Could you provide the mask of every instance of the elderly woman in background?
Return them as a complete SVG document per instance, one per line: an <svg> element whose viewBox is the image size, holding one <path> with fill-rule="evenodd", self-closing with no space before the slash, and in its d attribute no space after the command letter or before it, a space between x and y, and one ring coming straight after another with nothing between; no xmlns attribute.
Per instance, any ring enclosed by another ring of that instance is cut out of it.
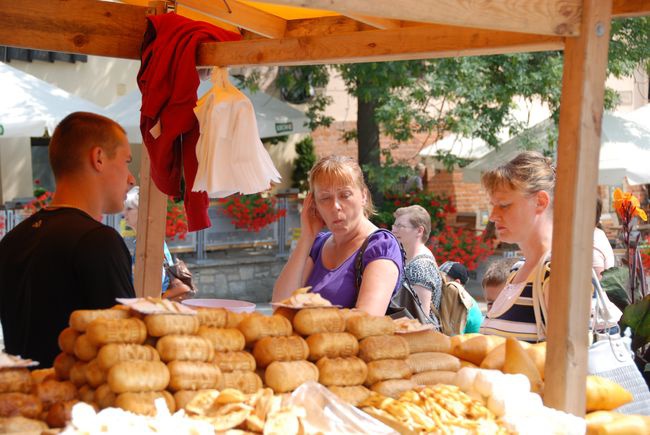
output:
<svg viewBox="0 0 650 435"><path fill-rule="evenodd" d="M517 244L522 252L525 259L517 271L512 275L493 303L481 328L481 332L509 336L528 341L536 341L545 339L545 312L548 305L548 286L550 267L550 252L552 243L553 221L552 210L555 181L555 170L550 160L538 152L523 152L507 163L491 171L484 173L481 181L488 194L492 210L489 219L494 222L498 239L504 242ZM533 291L535 277L540 277L541 286ZM539 316L535 312L535 305L539 306ZM536 292L543 292L542 297Z"/></svg>
<svg viewBox="0 0 650 435"><path fill-rule="evenodd" d="M163 265L162 270L162 297L179 301L185 299L192 294L192 289L177 278L168 276ZM127 193L127 197L124 203L124 217L127 225L137 232L137 228L139 201L139 186L135 186ZM170 265L174 263L166 241L163 241L164 263ZM135 262L135 256L132 256L132 262Z"/></svg>
<svg viewBox="0 0 650 435"><path fill-rule="evenodd" d="M314 293L318 293L333 304L351 308L355 307L374 315L384 315L394 292L399 288L403 263L399 244L391 233L379 230L368 218L373 212L372 200L359 165L351 158L340 156L329 156L319 160L310 171L309 178L310 191L305 199L301 213L301 231L299 240L275 284L273 294L273 301L279 301L290 296L293 290L303 286L311 286ZM357 289L355 259L366 238L368 242L362 256L362 284Z"/></svg>
<svg viewBox="0 0 650 435"><path fill-rule="evenodd" d="M430 314L440 326L439 320L435 314L440 312L442 279L437 267L436 260L431 251L425 245L429 238L431 230L431 218L427 210L417 204L412 206L399 208L394 212L395 221L391 229L405 250L406 256L405 274L419 298L425 312Z"/></svg>

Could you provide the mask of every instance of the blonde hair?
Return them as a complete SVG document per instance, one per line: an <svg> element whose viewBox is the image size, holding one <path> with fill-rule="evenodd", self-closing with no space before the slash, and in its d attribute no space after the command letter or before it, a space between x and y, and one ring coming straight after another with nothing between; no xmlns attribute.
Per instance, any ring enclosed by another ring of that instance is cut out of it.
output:
<svg viewBox="0 0 650 435"><path fill-rule="evenodd" d="M357 162L351 158L343 156L332 155L319 159L309 172L309 181L310 189L313 193L316 184L330 186L356 185L366 196L366 202L364 206L364 214L367 219L375 213L374 207L369 189L365 183L362 171Z"/></svg>
<svg viewBox="0 0 650 435"><path fill-rule="evenodd" d="M419 205L411 205L413 206L403 207L396 209L393 215L396 219L401 216L407 215L410 224L415 227L422 226L424 230L421 239L424 244L428 241L431 231L431 218L427 210Z"/></svg>
<svg viewBox="0 0 650 435"><path fill-rule="evenodd" d="M530 194L534 194L541 191L545 191L550 196L552 205L553 194L555 185L555 169L552 163L552 160L535 151L526 151L519 154L509 162L483 174L481 178L481 183L488 193L492 193L499 188L504 187Z"/></svg>

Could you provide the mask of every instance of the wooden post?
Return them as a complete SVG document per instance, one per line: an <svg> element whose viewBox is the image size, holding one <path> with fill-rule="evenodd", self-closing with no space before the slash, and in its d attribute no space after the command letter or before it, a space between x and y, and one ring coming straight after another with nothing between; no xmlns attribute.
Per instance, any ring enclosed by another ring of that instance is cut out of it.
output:
<svg viewBox="0 0 650 435"><path fill-rule="evenodd" d="M558 149L558 167L554 206L554 222L548 327L548 341L544 400L546 405L581 416L585 414L585 380L587 361L588 331L591 290L591 268L601 127L612 4L612 0L584 0L580 37L566 38L565 46Z"/></svg>
<svg viewBox="0 0 650 435"><path fill-rule="evenodd" d="M137 232L136 237L135 288L136 296L141 297L147 296L160 297L162 285L162 268L164 256L163 249L163 243L165 235L166 206L167 200L166 196L156 188L150 175L150 161L146 147L142 145L140 173L140 185Z"/></svg>

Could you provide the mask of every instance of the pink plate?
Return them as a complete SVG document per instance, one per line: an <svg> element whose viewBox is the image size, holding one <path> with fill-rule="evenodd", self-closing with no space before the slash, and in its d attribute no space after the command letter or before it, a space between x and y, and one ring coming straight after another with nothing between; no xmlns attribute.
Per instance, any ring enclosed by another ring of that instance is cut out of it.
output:
<svg viewBox="0 0 650 435"><path fill-rule="evenodd" d="M189 299L182 301L182 304L192 307L219 308L224 308L234 312L254 312L257 304L245 301L226 299Z"/></svg>

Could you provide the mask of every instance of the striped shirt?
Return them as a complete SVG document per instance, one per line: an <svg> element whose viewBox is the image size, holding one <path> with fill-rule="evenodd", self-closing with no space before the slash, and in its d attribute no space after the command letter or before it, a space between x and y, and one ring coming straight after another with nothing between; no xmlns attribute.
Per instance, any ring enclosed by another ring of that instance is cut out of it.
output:
<svg viewBox="0 0 650 435"><path fill-rule="evenodd" d="M497 298L481 326L480 333L510 337L514 337L520 340L531 342L535 342L546 339L544 335L538 336L533 300L533 280L538 270L534 270L524 283L512 285L511 281L516 273L512 273L506 285ZM543 283L544 292L546 293L550 279L550 262L546 261L544 265L545 269ZM544 325L546 320L542 318L542 322ZM508 302L508 298L514 300ZM498 311L503 312L498 315Z"/></svg>

